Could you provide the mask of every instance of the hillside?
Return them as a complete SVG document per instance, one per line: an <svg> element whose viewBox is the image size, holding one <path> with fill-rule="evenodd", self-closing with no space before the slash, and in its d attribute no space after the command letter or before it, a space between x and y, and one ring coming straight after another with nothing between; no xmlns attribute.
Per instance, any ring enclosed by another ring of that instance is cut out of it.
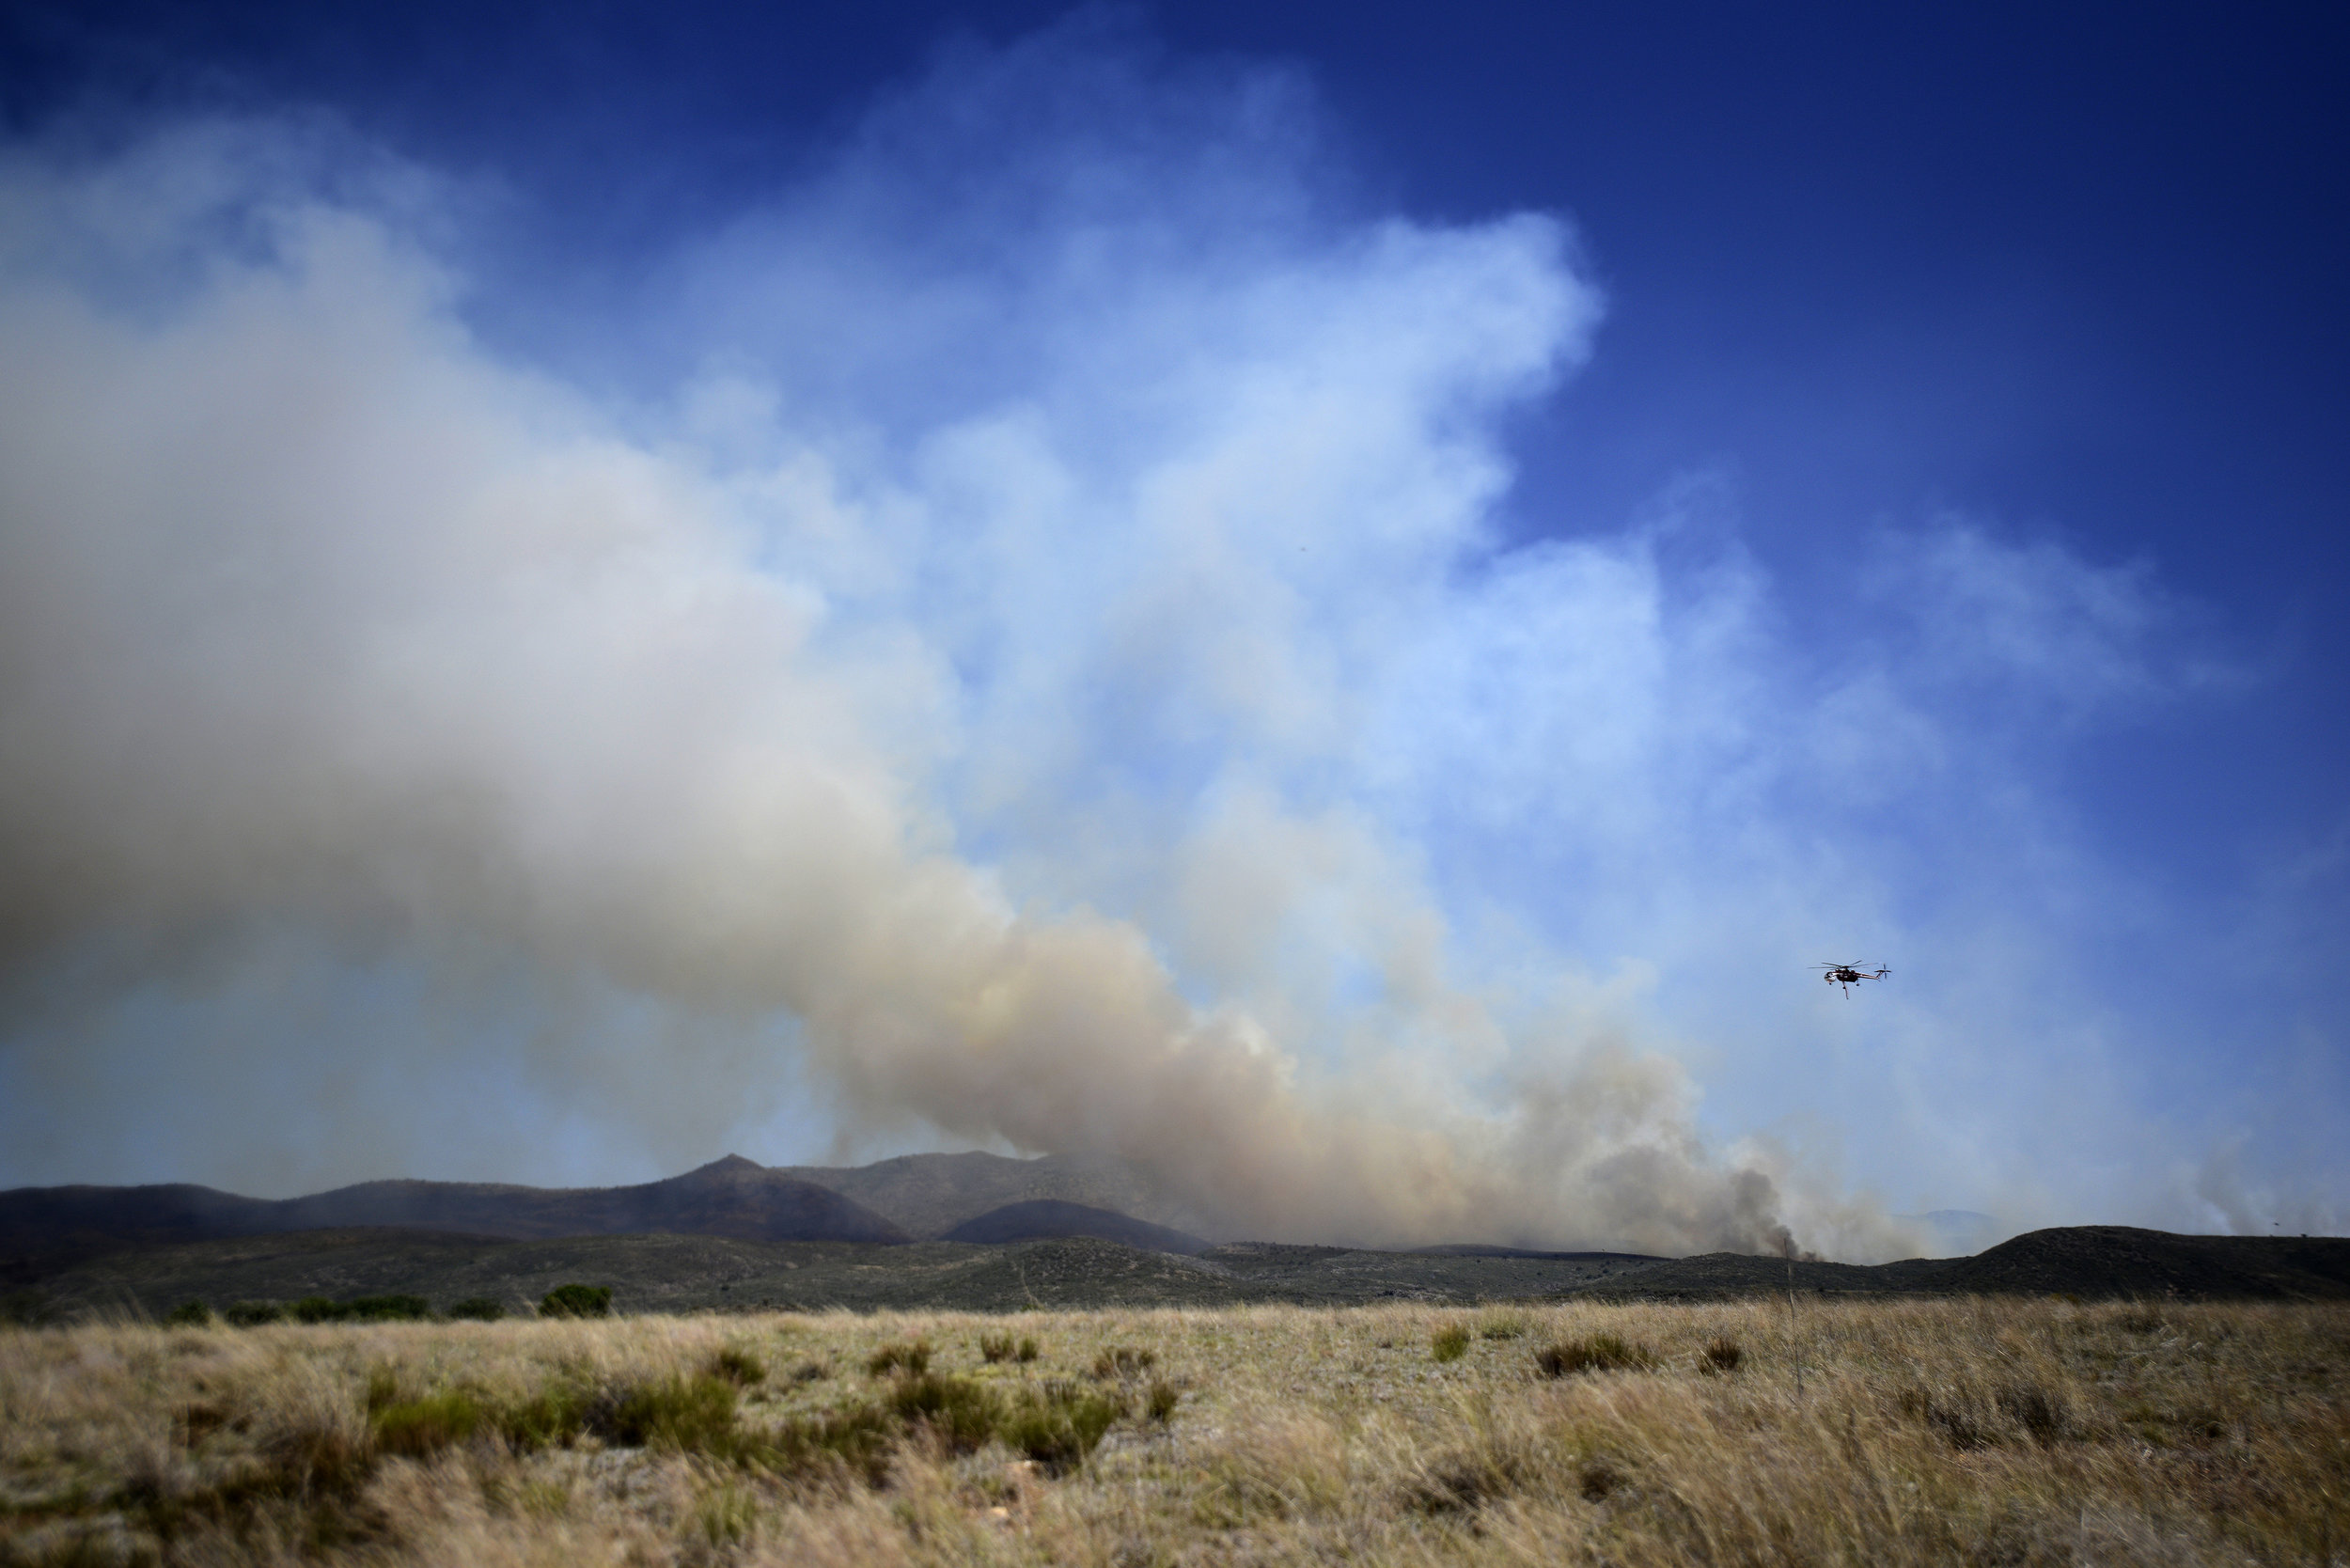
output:
<svg viewBox="0 0 2350 1568"><path fill-rule="evenodd" d="M0 1193L0 1283L22 1284L77 1262L125 1249L293 1231L389 1227L511 1239L665 1231L765 1241L847 1241L889 1244L909 1240L905 1231L853 1200L823 1186L729 1156L677 1177L634 1186L573 1189L402 1180L368 1183L292 1200L258 1200L195 1185L24 1188Z"/></svg>
<svg viewBox="0 0 2350 1568"><path fill-rule="evenodd" d="M1127 1169L1058 1155L1024 1160L974 1151L951 1154L930 1153L901 1156L854 1168L776 1168L778 1173L809 1182L856 1200L917 1238L936 1238L979 1216L1015 1203L1051 1200L1104 1210L1179 1231L1215 1235L1206 1217L1161 1200Z"/></svg>
<svg viewBox="0 0 2350 1568"><path fill-rule="evenodd" d="M995 1209L957 1226L938 1238L944 1241L998 1245L1029 1240L1079 1236L1112 1242L1148 1251L1190 1256L1209 1250L1209 1244L1184 1232L1143 1221L1111 1211L1057 1200L1031 1200Z"/></svg>

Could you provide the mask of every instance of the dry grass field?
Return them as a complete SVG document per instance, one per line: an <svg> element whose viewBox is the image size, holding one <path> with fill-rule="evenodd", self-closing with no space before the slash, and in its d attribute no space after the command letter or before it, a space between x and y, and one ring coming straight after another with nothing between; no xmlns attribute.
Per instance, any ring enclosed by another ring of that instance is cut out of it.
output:
<svg viewBox="0 0 2350 1568"><path fill-rule="evenodd" d="M0 1332L0 1563L275 1561L497 1564L1491 1562L1723 1563L2350 1562L2350 1308L1969 1300L1777 1303L1047 1313L643 1317L604 1321L184 1328L125 1325Z"/></svg>

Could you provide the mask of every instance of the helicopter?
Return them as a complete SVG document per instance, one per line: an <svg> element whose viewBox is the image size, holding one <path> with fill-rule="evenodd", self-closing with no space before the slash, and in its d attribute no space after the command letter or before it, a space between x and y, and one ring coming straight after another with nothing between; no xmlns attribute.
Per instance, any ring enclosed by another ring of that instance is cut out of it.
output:
<svg viewBox="0 0 2350 1568"><path fill-rule="evenodd" d="M1880 980L1890 973L1889 969L1881 965L1872 969L1862 965L1831 963L1815 965L1823 971L1823 978L1826 982L1841 984L1848 996L1852 983L1867 980Z"/></svg>

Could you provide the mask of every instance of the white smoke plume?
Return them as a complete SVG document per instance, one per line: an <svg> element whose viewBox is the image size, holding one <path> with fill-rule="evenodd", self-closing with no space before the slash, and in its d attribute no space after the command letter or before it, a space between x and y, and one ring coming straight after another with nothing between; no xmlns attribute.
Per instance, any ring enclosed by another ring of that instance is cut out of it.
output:
<svg viewBox="0 0 2350 1568"><path fill-rule="evenodd" d="M94 1127L126 1061L196 1082L180 1054L307 1065L301 1105L202 1103L190 1175L243 1169L226 1151L304 1127L286 1184L410 1172L429 1140L376 1126L375 1099L509 1062L513 1094L556 1102L576 1137L620 1124L673 1164L804 1091L854 1127L916 1128L950 1142L1115 1157L1235 1234L1376 1242L1457 1239L1898 1256L1915 1240L1762 1143L1712 1143L1647 999L1659 971L1708 945L1691 870L1704 860L1797 963L1898 922L1873 885L1762 828L1825 776L1858 799L1944 766L1933 713L1882 668L1843 671L1850 701L1794 736L1757 733L1790 678L1761 574L1733 548L1686 544L1695 500L1629 533L1513 548L1504 526L1506 419L1579 363L1603 309L1560 221L1534 214L1445 226L1352 212L1324 176L1308 107L1277 73L1180 79L1066 38L954 66L879 111L824 171L670 257L620 319L581 326L564 374L482 337L433 181L311 125L193 122L101 157L20 148L0 180L0 1025L12 1082ZM1959 525L1884 555L1882 573L2088 583L2117 687L2133 683L2132 619L2160 612L2131 577L2016 557ZM1471 871L1509 840L1579 879L1552 913Z"/></svg>

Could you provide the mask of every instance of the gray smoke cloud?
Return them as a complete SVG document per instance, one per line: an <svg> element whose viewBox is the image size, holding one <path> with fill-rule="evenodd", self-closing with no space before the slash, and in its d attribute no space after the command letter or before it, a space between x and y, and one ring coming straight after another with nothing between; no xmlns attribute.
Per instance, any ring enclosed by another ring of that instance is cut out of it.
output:
<svg viewBox="0 0 2350 1568"><path fill-rule="evenodd" d="M1654 934L1637 898L1681 896L1710 839L1780 789L1757 763L1756 712L1782 712L1766 585L1733 547L1670 572L1703 496L1604 537L1511 548L1502 529L1512 410L1547 393L1582 359L1603 305L1560 222L1418 224L1335 207L1317 172L1311 117L1277 75L1166 83L1060 44L961 64L879 110L829 167L772 204L679 249L630 321L583 324L565 355L506 352L437 244L457 211L429 177L314 127L244 121L169 127L104 157L19 149L0 175L0 968L6 1066L62 1152L102 1147L106 1105L178 1085L183 1121L163 1135L188 1176L263 1171L288 1187L415 1169L447 1148L397 1104L446 1105L461 1143L528 1103L569 1148L623 1130L670 1164L810 1096L849 1133L1115 1157L1236 1234L1778 1249L1873 1259L1919 1249L1873 1206L1763 1140L1723 1141L1649 1006L1659 963L1704 946L1705 915L1671 940L1565 940L1502 893L1480 894L1474 843L1555 834L1586 857L1570 923ZM2159 607L2129 576L2003 550L1954 525L1879 569L1948 611L1997 601L2001 658L2034 659L2036 629L2082 626L2131 692L2133 627ZM1876 890L1751 833L1712 858L1747 891L1767 883L1773 951L1837 957L1835 934L1892 924ZM1939 744L1927 713L1868 670L1838 713L1777 745L1862 794ZM1023 94L1042 126L954 150Z"/></svg>

